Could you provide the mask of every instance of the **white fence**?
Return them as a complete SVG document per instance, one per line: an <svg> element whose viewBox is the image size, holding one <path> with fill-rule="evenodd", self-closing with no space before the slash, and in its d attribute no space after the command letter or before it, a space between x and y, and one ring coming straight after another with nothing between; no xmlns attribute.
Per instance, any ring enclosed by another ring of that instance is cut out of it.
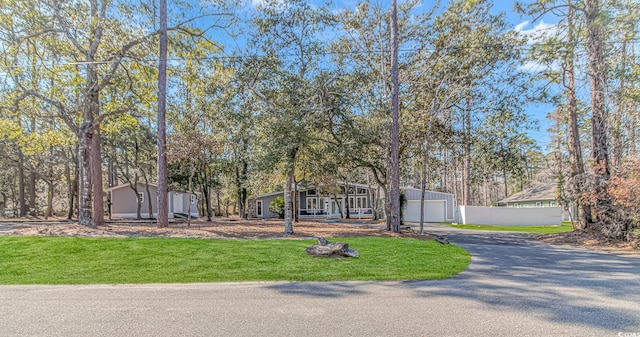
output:
<svg viewBox="0 0 640 337"><path fill-rule="evenodd" d="M424 200L424 222L443 222L447 221L446 206L446 200ZM403 218L405 222L420 222L420 200L408 200L406 206Z"/></svg>
<svg viewBox="0 0 640 337"><path fill-rule="evenodd" d="M500 207L468 206L458 206L456 213L456 222L463 224L494 225L518 226L555 225L561 225L562 221L562 207L532 207L522 208Z"/></svg>

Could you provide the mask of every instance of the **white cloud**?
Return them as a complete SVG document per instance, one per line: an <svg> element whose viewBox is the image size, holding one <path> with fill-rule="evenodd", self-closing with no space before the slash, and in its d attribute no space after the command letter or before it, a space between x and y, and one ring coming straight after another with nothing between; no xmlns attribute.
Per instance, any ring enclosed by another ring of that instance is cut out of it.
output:
<svg viewBox="0 0 640 337"><path fill-rule="evenodd" d="M531 25L530 24L529 21L525 21L517 25L514 29L517 32L521 35L527 38L529 45L557 35L561 33L557 24L548 24L542 20L537 24L529 28L525 28Z"/></svg>
<svg viewBox="0 0 640 337"><path fill-rule="evenodd" d="M527 39L527 44L531 45L545 40L552 37L557 37L562 38L558 24L552 24L546 23L542 20L535 25L531 25L529 21L525 21L515 26L514 30ZM560 64L556 62L549 64L533 61L529 61L518 67L522 70L535 73L553 70L560 70Z"/></svg>

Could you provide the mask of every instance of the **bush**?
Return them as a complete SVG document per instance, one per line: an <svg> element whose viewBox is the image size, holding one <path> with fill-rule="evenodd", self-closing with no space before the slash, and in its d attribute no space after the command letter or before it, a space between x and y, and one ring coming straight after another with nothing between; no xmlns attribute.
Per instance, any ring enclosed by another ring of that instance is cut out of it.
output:
<svg viewBox="0 0 640 337"><path fill-rule="evenodd" d="M280 219L284 219L285 207L284 197L282 196L278 196L270 202L269 207L269 211L275 214L277 214Z"/></svg>

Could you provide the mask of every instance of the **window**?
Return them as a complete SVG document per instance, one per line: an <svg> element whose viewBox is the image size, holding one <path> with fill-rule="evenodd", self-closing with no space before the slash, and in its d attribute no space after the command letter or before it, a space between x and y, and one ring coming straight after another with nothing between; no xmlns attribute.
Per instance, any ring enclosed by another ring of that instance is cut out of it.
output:
<svg viewBox="0 0 640 337"><path fill-rule="evenodd" d="M144 193L142 192L138 192L138 200L140 204L144 203Z"/></svg>
<svg viewBox="0 0 640 337"><path fill-rule="evenodd" d="M366 197L356 197L356 204L357 208L367 208L367 201Z"/></svg>
<svg viewBox="0 0 640 337"><path fill-rule="evenodd" d="M317 198L313 197L306 199L306 208L309 209L318 209L318 205L317 200L318 202Z"/></svg>
<svg viewBox="0 0 640 337"><path fill-rule="evenodd" d="M262 205L263 207L263 202L261 201L256 201L256 212L257 216L262 216L263 214Z"/></svg>
<svg viewBox="0 0 640 337"><path fill-rule="evenodd" d="M197 200L197 198L195 194L192 194L191 197L191 204L195 204Z"/></svg>
<svg viewBox="0 0 640 337"><path fill-rule="evenodd" d="M536 204L536 207L541 207L542 206L542 202L536 202L535 206Z"/></svg>
<svg viewBox="0 0 640 337"><path fill-rule="evenodd" d="M354 199L356 198L352 197L349 197L349 204L348 204L350 209L353 210L355 207L355 203Z"/></svg>
<svg viewBox="0 0 640 337"><path fill-rule="evenodd" d="M307 190L307 195L310 196L315 196L317 195L317 191L314 189L309 189L311 190Z"/></svg>
<svg viewBox="0 0 640 337"><path fill-rule="evenodd" d="M367 190L364 188L358 188L357 190L357 194L362 195L367 194Z"/></svg>

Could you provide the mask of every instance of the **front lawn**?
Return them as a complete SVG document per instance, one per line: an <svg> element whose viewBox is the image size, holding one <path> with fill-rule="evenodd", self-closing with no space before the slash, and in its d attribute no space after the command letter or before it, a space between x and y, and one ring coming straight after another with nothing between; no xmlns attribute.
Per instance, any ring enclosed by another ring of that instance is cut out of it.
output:
<svg viewBox="0 0 640 337"><path fill-rule="evenodd" d="M321 259L307 256L304 250L315 242L308 240L231 240L163 238L85 238L63 237L6 237L0 237L0 284L98 284L153 283L220 282L231 281L276 281L403 280L441 279L452 276L464 270L470 262L470 254L462 248L451 245L442 245L432 240L426 241L402 238L368 237L342 239L361 254L359 259Z"/></svg>
<svg viewBox="0 0 640 337"><path fill-rule="evenodd" d="M571 222L563 222L561 226L501 226L479 225L475 225L469 224L465 225L459 224L441 223L455 228L474 230L499 231L524 232L530 233L549 234L568 232L572 231L573 229Z"/></svg>

